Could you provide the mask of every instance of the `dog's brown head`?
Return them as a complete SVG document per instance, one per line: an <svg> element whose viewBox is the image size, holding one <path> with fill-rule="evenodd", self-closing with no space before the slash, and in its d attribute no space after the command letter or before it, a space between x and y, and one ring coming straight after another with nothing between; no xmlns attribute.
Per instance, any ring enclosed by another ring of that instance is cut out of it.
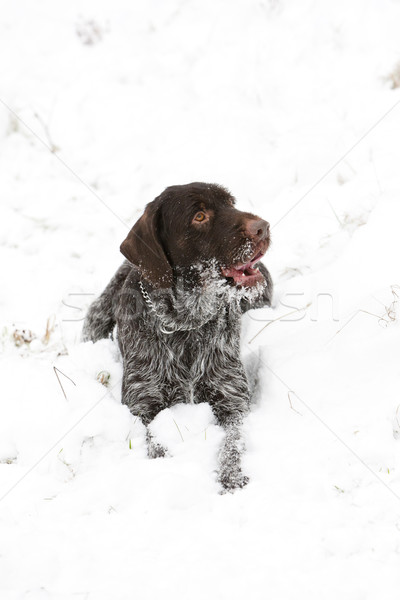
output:
<svg viewBox="0 0 400 600"><path fill-rule="evenodd" d="M247 287L254 286L264 278L255 266L268 249L270 241L269 224L258 216L237 210L234 205L236 201L224 187L214 184L193 183L185 185L169 187L152 202L147 205L143 215L136 223L121 246L121 252L131 263L139 267L144 277L156 287L161 288L171 287L174 272L188 272L194 265L203 264L214 261L223 276L233 284Z"/></svg>

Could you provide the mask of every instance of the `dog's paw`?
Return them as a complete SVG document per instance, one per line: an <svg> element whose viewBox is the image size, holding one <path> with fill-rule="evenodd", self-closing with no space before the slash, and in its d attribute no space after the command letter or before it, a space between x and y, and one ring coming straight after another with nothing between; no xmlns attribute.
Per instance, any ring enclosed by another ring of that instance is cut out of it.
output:
<svg viewBox="0 0 400 600"><path fill-rule="evenodd" d="M220 473L218 479L220 484L222 488L219 494L232 493L237 489L245 487L249 481L249 477L245 475L240 471L235 472L225 473Z"/></svg>
<svg viewBox="0 0 400 600"><path fill-rule="evenodd" d="M152 435L148 429L146 437L147 445L147 451L148 457L152 459L156 458L165 457L168 453L168 449L163 446L154 440Z"/></svg>
<svg viewBox="0 0 400 600"><path fill-rule="evenodd" d="M152 442L148 444L148 457L153 459L156 458L164 457L168 454L168 450L163 446L158 443Z"/></svg>

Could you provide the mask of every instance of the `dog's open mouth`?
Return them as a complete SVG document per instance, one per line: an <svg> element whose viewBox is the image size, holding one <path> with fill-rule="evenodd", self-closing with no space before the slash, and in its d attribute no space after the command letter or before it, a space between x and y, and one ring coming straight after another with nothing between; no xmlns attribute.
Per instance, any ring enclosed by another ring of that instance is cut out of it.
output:
<svg viewBox="0 0 400 600"><path fill-rule="evenodd" d="M253 286L264 279L264 277L257 267L257 263L261 260L264 255L264 252L258 252L251 260L244 264L241 264L222 269L222 273L224 277L232 278L237 285L242 285L246 287Z"/></svg>

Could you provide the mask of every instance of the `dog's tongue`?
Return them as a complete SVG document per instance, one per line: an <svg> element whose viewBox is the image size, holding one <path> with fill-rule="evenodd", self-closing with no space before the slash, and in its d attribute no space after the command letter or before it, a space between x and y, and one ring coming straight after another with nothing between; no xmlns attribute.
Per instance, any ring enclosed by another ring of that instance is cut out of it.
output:
<svg viewBox="0 0 400 600"><path fill-rule="evenodd" d="M246 264L234 267L224 268L222 270L222 274L226 277L233 278L236 284L247 286L254 285L263 278L263 277L258 268L254 268L255 263L260 260L260 256L258 255Z"/></svg>
<svg viewBox="0 0 400 600"><path fill-rule="evenodd" d="M263 280L263 276L256 265L262 258L263 254L262 252L258 252L251 260L244 264L223 268L222 273L224 277L232 278L237 285L252 286Z"/></svg>
<svg viewBox="0 0 400 600"><path fill-rule="evenodd" d="M260 253L252 259L252 260L245 264L241 266L235 267L236 269L244 272L248 270L254 271L259 269L254 269L254 265L260 260Z"/></svg>

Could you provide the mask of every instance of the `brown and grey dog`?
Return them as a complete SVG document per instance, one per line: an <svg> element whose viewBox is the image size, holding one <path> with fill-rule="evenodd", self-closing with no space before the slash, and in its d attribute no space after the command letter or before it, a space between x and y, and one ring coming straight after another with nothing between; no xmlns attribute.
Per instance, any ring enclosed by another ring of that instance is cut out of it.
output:
<svg viewBox="0 0 400 600"><path fill-rule="evenodd" d="M143 215L136 223L120 247L126 259L99 298L90 307L83 327L83 339L94 341L112 335L115 324L123 362L122 402L147 425L149 457L163 456L166 450L153 439L148 426L158 412L179 402L209 402L218 422L225 430L226 435L219 459L219 480L224 491L244 486L248 480L242 473L240 462L242 447L240 425L249 408L250 400L249 387L240 356L240 317L247 309L270 305L272 294L272 281L268 271L260 262L270 243L269 224L257 216L236 210L234 197L225 189L216 184L194 183L186 185L169 187L158 197L148 204Z"/></svg>

